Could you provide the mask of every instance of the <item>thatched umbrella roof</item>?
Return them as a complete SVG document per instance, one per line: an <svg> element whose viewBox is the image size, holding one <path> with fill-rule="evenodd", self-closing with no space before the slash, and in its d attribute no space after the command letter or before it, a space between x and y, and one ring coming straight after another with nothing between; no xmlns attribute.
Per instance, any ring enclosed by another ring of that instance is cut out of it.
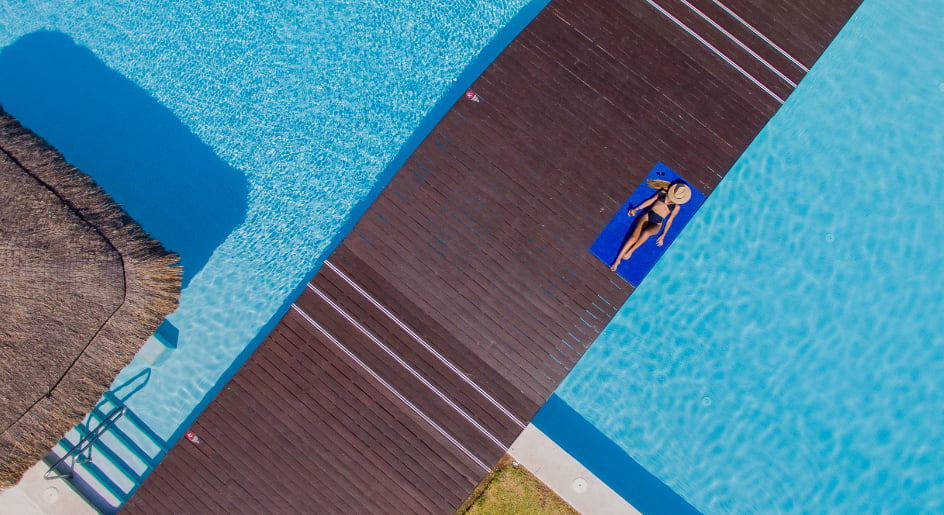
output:
<svg viewBox="0 0 944 515"><path fill-rule="evenodd" d="M177 257L148 236L88 177L69 165L57 151L0 109L0 488L12 485L93 408L99 398L163 319L177 307L182 279Z"/></svg>

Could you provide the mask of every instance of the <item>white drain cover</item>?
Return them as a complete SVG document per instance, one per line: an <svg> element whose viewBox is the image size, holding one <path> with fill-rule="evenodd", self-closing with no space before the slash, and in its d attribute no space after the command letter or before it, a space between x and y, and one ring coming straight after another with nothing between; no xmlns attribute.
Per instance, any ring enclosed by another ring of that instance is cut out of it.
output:
<svg viewBox="0 0 944 515"><path fill-rule="evenodd" d="M43 500L48 504L52 504L56 503L59 499L59 493L57 487L49 487L43 491Z"/></svg>
<svg viewBox="0 0 944 515"><path fill-rule="evenodd" d="M587 491L588 485L587 481L583 477L578 477L573 481L572 486L573 491L579 493L583 493Z"/></svg>

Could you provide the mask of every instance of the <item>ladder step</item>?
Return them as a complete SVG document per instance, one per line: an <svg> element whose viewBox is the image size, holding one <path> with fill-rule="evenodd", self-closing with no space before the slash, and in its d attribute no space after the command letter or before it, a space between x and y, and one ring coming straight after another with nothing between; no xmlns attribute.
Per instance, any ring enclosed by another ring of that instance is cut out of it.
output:
<svg viewBox="0 0 944 515"><path fill-rule="evenodd" d="M98 496L112 504L117 508L126 502L136 487L125 488L120 485L115 483L112 479L112 475L108 474L107 470L93 462L86 462L78 464L74 467L73 484L75 484L75 479L78 478L88 484ZM99 488L95 488L96 484L104 487L106 492L102 492ZM107 492L110 496L103 495ZM90 477L94 481L89 481Z"/></svg>
<svg viewBox="0 0 944 515"><path fill-rule="evenodd" d="M99 458L105 458L111 466L117 470L134 484L140 484L146 476L150 468L146 462L143 462L135 456L130 460L120 455L115 449L120 447L111 445L104 439L109 435L105 435L100 439L93 443L91 447L92 452L91 454L93 463L101 460ZM96 456L96 452L101 454Z"/></svg>
<svg viewBox="0 0 944 515"><path fill-rule="evenodd" d="M60 474L71 473L70 482L91 504L104 513L116 513L160 461L168 452L168 444L159 437L118 398L108 391L84 421L69 432L50 453L51 464L80 445L85 449L77 455L72 455L56 468Z"/></svg>
<svg viewBox="0 0 944 515"><path fill-rule="evenodd" d="M170 447L167 442L151 430L149 426L140 419L131 409L127 409L124 415L119 419L118 424L127 435L135 435L139 433L152 445L148 445L140 446L141 442L135 439L141 448L147 447L151 447L151 450L145 449L147 455L154 457L157 456L163 457L168 451ZM113 405L124 405L110 392L105 392L103 399L107 400ZM133 426L134 430L125 427L128 426Z"/></svg>
<svg viewBox="0 0 944 515"><path fill-rule="evenodd" d="M166 455L166 451L145 432L126 418L131 411L126 411L124 416L120 418L103 434L102 439L109 440L109 446L115 446L126 449L134 455L136 459L151 469ZM144 444L140 443L143 439Z"/></svg>
<svg viewBox="0 0 944 515"><path fill-rule="evenodd" d="M99 511L106 514L116 513L123 503L130 497L130 493L125 492L120 486L113 481L97 466L91 467L86 463L76 463L70 458L57 467L57 473L72 475L66 479L77 492ZM73 441L78 442L77 432L71 431L72 440L67 437L54 447L46 459L50 464L67 454L74 446Z"/></svg>

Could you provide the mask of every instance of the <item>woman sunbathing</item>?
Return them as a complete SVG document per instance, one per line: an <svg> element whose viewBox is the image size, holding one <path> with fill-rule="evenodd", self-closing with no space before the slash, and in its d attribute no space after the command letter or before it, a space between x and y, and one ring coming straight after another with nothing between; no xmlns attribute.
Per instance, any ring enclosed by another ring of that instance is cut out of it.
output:
<svg viewBox="0 0 944 515"><path fill-rule="evenodd" d="M669 184L661 181L663 183L656 193L646 200L628 211L628 216L634 216L640 211L640 216L635 220L630 232L630 236L619 252L610 269L615 272L621 261L628 260L636 249L640 247L649 237L659 234L656 241L657 246L663 246L665 236L678 212L678 207L688 201L691 197L691 190L687 184L678 182Z"/></svg>

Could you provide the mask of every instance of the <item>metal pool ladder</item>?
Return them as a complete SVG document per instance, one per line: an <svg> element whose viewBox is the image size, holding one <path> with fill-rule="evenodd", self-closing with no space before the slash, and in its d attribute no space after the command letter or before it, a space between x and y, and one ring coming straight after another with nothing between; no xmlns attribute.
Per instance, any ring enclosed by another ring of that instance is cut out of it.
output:
<svg viewBox="0 0 944 515"><path fill-rule="evenodd" d="M114 408L99 424L96 428L91 430L77 442L75 446L53 464L45 473L43 477L47 480L62 478L70 479L73 475L71 465L67 472L59 472L58 469L65 461L74 456L76 457L74 462L84 463L92 460L91 452L84 456L83 453L87 450L120 418L126 413L127 407L123 405L119 405Z"/></svg>
<svg viewBox="0 0 944 515"><path fill-rule="evenodd" d="M170 447L168 442L155 433L131 408L126 406L123 399L110 391L104 393L101 400L88 415L87 419L67 433L47 456L47 463L55 463L44 476L48 479L62 478L70 483L71 487L101 513L106 515L116 513L167 453Z"/></svg>

